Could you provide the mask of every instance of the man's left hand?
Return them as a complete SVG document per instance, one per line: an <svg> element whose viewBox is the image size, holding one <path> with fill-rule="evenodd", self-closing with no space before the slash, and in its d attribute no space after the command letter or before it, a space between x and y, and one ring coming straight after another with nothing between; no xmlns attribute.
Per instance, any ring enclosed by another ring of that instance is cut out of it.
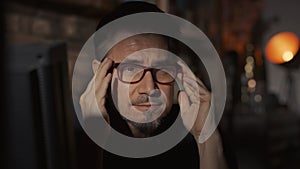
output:
<svg viewBox="0 0 300 169"><path fill-rule="evenodd" d="M179 92L178 97L179 105L180 103L181 114L184 124L190 131L197 140L197 142L200 135L206 119L210 108L211 96L210 92L207 89L201 80L194 75L186 66L181 63L178 63L181 65L182 69L182 73L181 77L184 90Z"/></svg>

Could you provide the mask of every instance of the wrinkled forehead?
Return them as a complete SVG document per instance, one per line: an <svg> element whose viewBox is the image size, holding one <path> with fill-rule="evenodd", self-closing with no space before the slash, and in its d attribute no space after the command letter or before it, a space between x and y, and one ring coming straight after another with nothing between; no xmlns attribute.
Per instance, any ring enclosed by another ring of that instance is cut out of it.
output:
<svg viewBox="0 0 300 169"><path fill-rule="evenodd" d="M163 52L161 51L168 51L168 43L167 39L162 36L153 34L143 34L141 35L136 35L123 40L117 44L108 52L107 57L111 59L116 62L121 62L126 59L126 60L130 60L134 62L144 62L145 64L149 64L153 62L157 62L167 60L168 56ZM161 49L159 50L154 50L156 49Z"/></svg>
<svg viewBox="0 0 300 169"><path fill-rule="evenodd" d="M175 65L177 60L175 56L170 52L166 50L157 48L146 48L148 49L143 49L130 54L125 58L123 59L121 63L128 63L141 65L149 67L159 67L166 66Z"/></svg>

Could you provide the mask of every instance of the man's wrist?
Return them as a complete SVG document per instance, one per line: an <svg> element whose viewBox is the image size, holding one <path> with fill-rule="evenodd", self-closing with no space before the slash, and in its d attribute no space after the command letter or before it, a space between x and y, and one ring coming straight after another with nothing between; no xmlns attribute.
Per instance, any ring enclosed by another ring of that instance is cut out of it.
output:
<svg viewBox="0 0 300 169"><path fill-rule="evenodd" d="M226 163L224 155L223 150L222 140L220 134L218 130L215 130L213 133L205 142L201 143L199 141L199 137L200 135L193 134L194 137L197 142L198 150L200 158L200 168L220 169L226 169L228 168Z"/></svg>

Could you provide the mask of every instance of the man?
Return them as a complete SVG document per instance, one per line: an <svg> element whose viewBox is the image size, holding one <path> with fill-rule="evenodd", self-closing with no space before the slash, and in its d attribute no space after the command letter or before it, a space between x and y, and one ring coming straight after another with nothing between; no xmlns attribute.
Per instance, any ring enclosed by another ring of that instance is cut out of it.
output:
<svg viewBox="0 0 300 169"><path fill-rule="evenodd" d="M137 159L133 158L121 157L105 151L103 163L104 168L115 168L119 166L134 168L161 168L162 166L179 168L224 169L228 168L224 157L222 141L219 133L217 129L210 138L204 143L199 143L199 138L210 107L210 93L199 79L194 77L194 75L180 59L175 59L167 55L163 51L169 50L168 38L160 35L152 34L139 34L123 40L112 47L102 61L95 59L92 64L94 75L93 79L88 87L81 97L81 106L83 113L89 108L89 96L93 93L96 97L97 106L103 117L111 126L119 132L131 137L142 138L151 137L163 132L170 126L177 114L173 102L174 95L176 95L180 106L182 122L190 132L180 143L170 150L157 156ZM139 2L131 2L122 5L101 21L97 29L109 22L126 15L134 13L145 12L163 12L155 6L147 3ZM175 79L180 79L184 89L178 93L174 93ZM193 116L192 111L196 112L196 116ZM111 97L109 93L113 93ZM195 122L191 121L193 118Z"/></svg>

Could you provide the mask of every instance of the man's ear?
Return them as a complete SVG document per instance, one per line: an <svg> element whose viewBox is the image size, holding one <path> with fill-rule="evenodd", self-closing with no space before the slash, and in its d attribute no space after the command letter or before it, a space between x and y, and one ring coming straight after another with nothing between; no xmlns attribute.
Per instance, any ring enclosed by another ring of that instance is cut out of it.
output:
<svg viewBox="0 0 300 169"><path fill-rule="evenodd" d="M94 75L97 71L99 67L101 62L96 59L95 58L92 62L92 67Z"/></svg>

